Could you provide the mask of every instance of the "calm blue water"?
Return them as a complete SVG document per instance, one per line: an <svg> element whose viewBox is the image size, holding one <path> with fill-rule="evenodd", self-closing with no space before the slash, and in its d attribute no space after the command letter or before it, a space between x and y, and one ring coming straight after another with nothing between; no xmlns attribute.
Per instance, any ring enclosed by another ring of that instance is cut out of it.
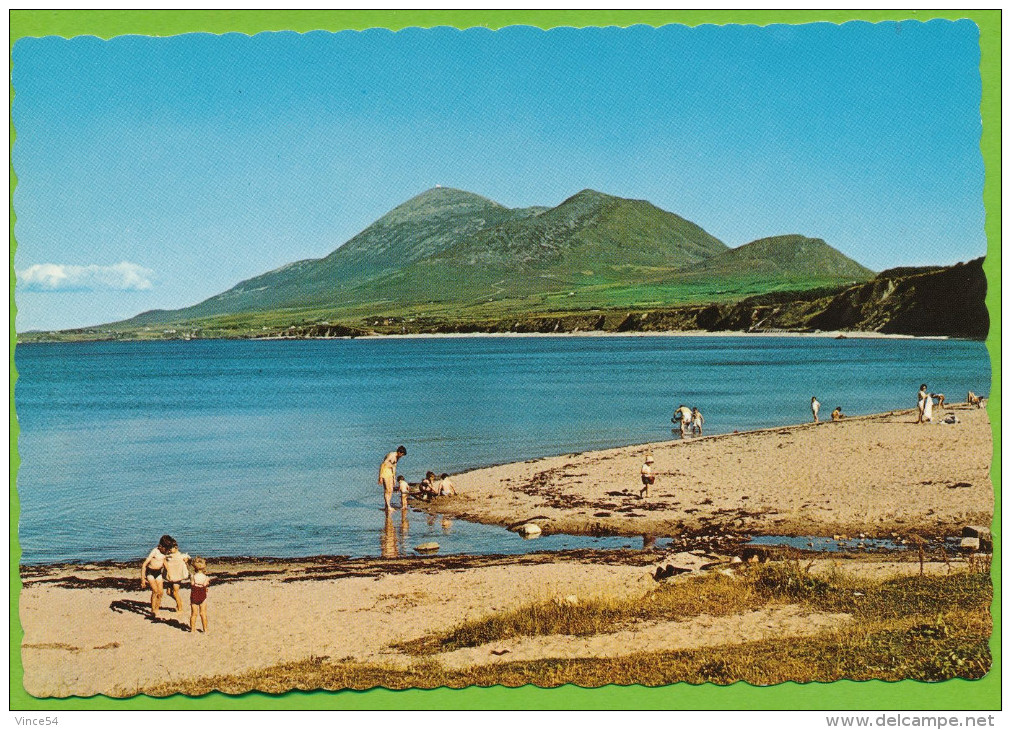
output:
<svg viewBox="0 0 1011 730"><path fill-rule="evenodd" d="M990 362L983 344L967 341L733 337L502 338L31 344L16 347L16 402L19 427L22 562L141 558L166 531L188 552L209 555L378 555L436 539L441 553L512 552L571 547L641 547L641 539L554 536L526 542L502 529L409 513L406 528L399 514L387 525L376 480L379 460L400 443L409 449L398 471L417 482L427 470L454 472L494 463L671 438L671 411L681 402L702 408L708 432L724 432L808 421L810 396L818 395L825 416L838 404L848 416L914 406L920 382L959 401L968 390L990 391Z"/></svg>

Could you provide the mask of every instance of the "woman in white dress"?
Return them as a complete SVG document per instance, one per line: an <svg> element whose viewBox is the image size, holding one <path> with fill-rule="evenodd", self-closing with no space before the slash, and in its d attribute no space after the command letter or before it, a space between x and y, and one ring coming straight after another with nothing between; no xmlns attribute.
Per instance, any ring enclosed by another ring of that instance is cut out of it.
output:
<svg viewBox="0 0 1011 730"><path fill-rule="evenodd" d="M927 384L921 384L917 397L917 408L918 412L917 423L922 423L932 420L932 400L927 390Z"/></svg>

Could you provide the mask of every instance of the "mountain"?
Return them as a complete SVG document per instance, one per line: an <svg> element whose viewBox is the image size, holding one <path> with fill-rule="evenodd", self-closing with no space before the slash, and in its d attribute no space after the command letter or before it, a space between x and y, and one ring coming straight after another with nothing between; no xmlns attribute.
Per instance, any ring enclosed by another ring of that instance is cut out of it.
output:
<svg viewBox="0 0 1011 730"><path fill-rule="evenodd" d="M299 261L240 283L227 291L183 310L146 312L128 321L133 326L198 320L242 313L288 310L373 312L376 304L448 303L483 304L490 300L517 300L585 287L636 286L643 282L667 278L679 268L725 250L726 246L695 224L644 201L628 200L589 190L581 191L554 208L538 207L511 209L470 192L440 187L426 191L395 208L326 257Z"/></svg>
<svg viewBox="0 0 1011 730"><path fill-rule="evenodd" d="M589 288L601 302L604 290L629 287L670 279L679 268L728 250L726 245L693 223L644 201L620 198L585 189L556 206L533 215L518 217L460 238L456 244L383 277L377 283L384 296L400 302L467 303L473 306L496 302L515 302L518 309L543 304L545 296L575 294ZM360 290L355 299L367 301L371 293Z"/></svg>
<svg viewBox="0 0 1011 730"><path fill-rule="evenodd" d="M241 282L232 288L191 307L172 311L157 310L140 315L131 320L140 324L197 319L217 315L329 304L340 300L341 294L378 276L436 253L483 228L497 225L511 219L534 215L542 209L510 209L475 194L450 188L437 187L420 194L393 209L324 258L302 260Z"/></svg>
<svg viewBox="0 0 1011 730"><path fill-rule="evenodd" d="M682 269L686 276L696 277L768 279L784 281L799 280L837 280L864 281L874 277L874 273L827 244L822 240L794 234L760 239L711 257Z"/></svg>
<svg viewBox="0 0 1011 730"><path fill-rule="evenodd" d="M511 208L466 191L440 187L428 190L393 209L327 256L297 261L243 282L192 307L173 311L151 311L118 323L60 333L40 333L23 339L64 339L238 337L339 337L375 333L432 332L558 332L580 330L635 331L699 330L716 331L858 331L984 338L989 325L981 260L949 267L899 267L877 275L819 239L795 234L765 238L731 249L694 223L649 203L583 190L554 207Z"/></svg>

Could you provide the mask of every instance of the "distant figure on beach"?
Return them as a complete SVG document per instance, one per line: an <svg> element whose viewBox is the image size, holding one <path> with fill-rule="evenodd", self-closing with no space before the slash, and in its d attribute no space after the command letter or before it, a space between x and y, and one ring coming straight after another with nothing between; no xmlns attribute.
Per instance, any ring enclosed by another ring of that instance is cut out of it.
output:
<svg viewBox="0 0 1011 730"><path fill-rule="evenodd" d="M841 410L841 406L837 406L831 413L831 421L835 422L843 420L845 417Z"/></svg>
<svg viewBox="0 0 1011 730"><path fill-rule="evenodd" d="M152 617L157 618L163 595L163 571L166 557L171 547L175 544L175 540L169 535L163 535L158 544L150 553L143 563L141 569L141 590L146 586L150 587L151 593L150 603Z"/></svg>
<svg viewBox="0 0 1011 730"><path fill-rule="evenodd" d="M388 453L380 466L378 484L383 487L384 491L385 508L387 512L392 510L391 501L396 480L396 469L399 459L407 455L407 451L405 447L402 445L395 451Z"/></svg>
<svg viewBox="0 0 1011 730"><path fill-rule="evenodd" d="M647 454L645 461L641 469L641 479L643 487L640 491L640 498L649 498L650 494L650 488L655 482L655 475L652 467L654 460L652 454Z"/></svg>
<svg viewBox="0 0 1011 730"><path fill-rule="evenodd" d="M932 422L932 417L933 400L928 392L926 384L921 384L918 394L917 408L918 414L917 423Z"/></svg>
<svg viewBox="0 0 1011 730"><path fill-rule="evenodd" d="M438 496L455 496L458 494L454 484L447 473L443 473L439 478L438 489Z"/></svg>
<svg viewBox="0 0 1011 730"><path fill-rule="evenodd" d="M206 574L206 560L201 557L194 557L191 562L194 572L191 579L190 598L191 611L190 622L190 633L196 633L196 620L199 613L203 633L208 633L208 624L206 603L207 591L210 579Z"/></svg>
<svg viewBox="0 0 1011 730"><path fill-rule="evenodd" d="M814 423L819 423L819 415L820 403L815 396L812 396L811 401L811 410L813 415L813 419Z"/></svg>
<svg viewBox="0 0 1011 730"><path fill-rule="evenodd" d="M937 401L936 405L939 410L943 410L945 402L945 395L942 393L932 393L931 397Z"/></svg>
<svg viewBox="0 0 1011 730"><path fill-rule="evenodd" d="M691 410L683 404L680 404L671 421L679 426L680 436L683 440L691 424L692 416Z"/></svg>
<svg viewBox="0 0 1011 730"><path fill-rule="evenodd" d="M167 589L171 594L176 604L175 612L181 612L181 605L180 589L181 583L189 578L189 573L187 565L190 559L189 555L179 551L178 545L174 541L166 556L164 567L164 583Z"/></svg>
<svg viewBox="0 0 1011 730"><path fill-rule="evenodd" d="M983 408L985 399L985 396L980 396L976 395L973 391L969 391L967 398L967 403L978 408Z"/></svg>
<svg viewBox="0 0 1011 730"><path fill-rule="evenodd" d="M701 436L703 432L702 427L704 423L704 419L701 413L697 407L693 407L691 413L691 429L693 437L696 435Z"/></svg>

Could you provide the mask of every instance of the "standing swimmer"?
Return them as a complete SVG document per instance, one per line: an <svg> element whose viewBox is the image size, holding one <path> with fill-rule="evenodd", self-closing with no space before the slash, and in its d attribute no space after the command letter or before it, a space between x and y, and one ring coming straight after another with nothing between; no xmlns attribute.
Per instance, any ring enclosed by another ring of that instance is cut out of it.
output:
<svg viewBox="0 0 1011 730"><path fill-rule="evenodd" d="M392 512L391 500L396 482L396 467L399 459L407 455L407 450L402 444L394 451L388 453L381 464L379 472L378 484L383 487L384 491L385 511Z"/></svg>

